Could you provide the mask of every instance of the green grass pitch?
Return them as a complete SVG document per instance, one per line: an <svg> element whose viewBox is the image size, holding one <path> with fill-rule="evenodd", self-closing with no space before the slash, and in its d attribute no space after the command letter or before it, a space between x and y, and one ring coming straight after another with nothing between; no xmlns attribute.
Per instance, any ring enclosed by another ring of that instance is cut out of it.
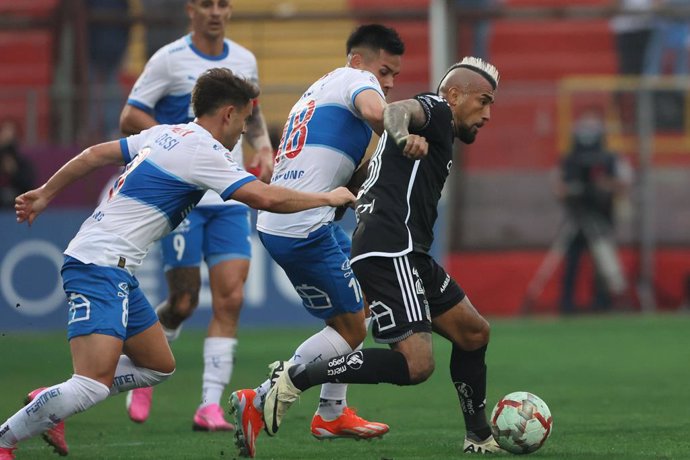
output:
<svg viewBox="0 0 690 460"><path fill-rule="evenodd" d="M517 389L534 392L547 402L555 419L553 433L543 448L531 457L545 459L690 459L690 314L661 315L601 316L563 319L494 320L487 361L489 369L488 400L489 412L499 397ZM464 426L448 370L449 345L441 339L435 342L436 371L429 381L417 386L404 388L389 385L351 386L347 401L365 417L390 423L392 431L381 440L362 442L347 440L320 442L310 436L309 424L318 399L318 389L309 390L288 414L276 438L260 435L257 445L257 459L329 459L384 460L460 458ZM237 459L230 433L192 433L191 420L200 396L202 331L186 331L173 347L179 367L175 375L155 390L152 416L143 426L129 422L124 410L124 396L116 396L66 422L71 459ZM0 338L0 420L16 412L23 395L34 388L64 380L72 373L67 344L62 333L39 334L4 333ZM242 329L231 388L253 387L264 378L268 362L289 357L298 343L313 331L309 329L246 329ZM38 438L22 443L16 454L18 459L58 458Z"/></svg>

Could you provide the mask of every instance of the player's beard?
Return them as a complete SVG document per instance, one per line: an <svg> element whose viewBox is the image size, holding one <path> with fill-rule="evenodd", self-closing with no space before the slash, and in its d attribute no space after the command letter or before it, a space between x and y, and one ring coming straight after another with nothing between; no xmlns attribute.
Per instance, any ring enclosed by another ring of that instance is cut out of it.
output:
<svg viewBox="0 0 690 460"><path fill-rule="evenodd" d="M476 137L476 132L469 127L460 124L458 131L458 137L462 142L466 144L470 144L474 142Z"/></svg>

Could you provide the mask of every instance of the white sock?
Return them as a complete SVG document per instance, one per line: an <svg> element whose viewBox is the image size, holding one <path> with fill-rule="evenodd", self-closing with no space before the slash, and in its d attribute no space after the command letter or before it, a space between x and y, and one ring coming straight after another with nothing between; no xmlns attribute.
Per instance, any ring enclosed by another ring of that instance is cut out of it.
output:
<svg viewBox="0 0 690 460"><path fill-rule="evenodd" d="M108 397L109 391L107 386L95 380L75 374L69 380L46 389L37 395L31 403L21 409L6 421L0 428L0 446L10 448L20 441L42 433L54 427L69 416L84 411Z"/></svg>
<svg viewBox="0 0 690 460"><path fill-rule="evenodd" d="M223 392L225 388L229 383L232 375L235 349L237 344L237 339L233 338L217 337L207 337L204 342L204 367L202 387L202 399L199 408L202 408L211 404L220 404Z"/></svg>
<svg viewBox="0 0 690 460"><path fill-rule="evenodd" d="M353 351L345 339L332 327L327 326L307 339L298 347L290 361L296 364L305 364L322 361L333 357L349 353ZM332 420L340 416L347 405L346 398L347 384L336 384L328 383L322 385L319 407L317 412L325 420ZM270 387L270 381L268 379L255 389L257 394L254 400L254 405L259 411L263 410L263 400Z"/></svg>
<svg viewBox="0 0 690 460"><path fill-rule="evenodd" d="M336 330L327 325L325 328L313 335L302 343L297 349L291 361L297 364L319 362L337 356L349 353L353 350L347 342ZM340 384L326 383L321 386L320 402L316 413L326 420L332 420L340 416L344 408L347 407L346 400L347 384Z"/></svg>
<svg viewBox="0 0 690 460"><path fill-rule="evenodd" d="M253 401L254 406L261 412L263 412L263 405L265 396L270 388L270 380L268 379L255 389L256 395Z"/></svg>
<svg viewBox="0 0 690 460"><path fill-rule="evenodd" d="M125 355L121 355L117 366L113 380L113 384L110 389L110 395L114 395L137 388L148 387L154 386L170 377L172 373L167 374L146 368L135 366L131 359Z"/></svg>

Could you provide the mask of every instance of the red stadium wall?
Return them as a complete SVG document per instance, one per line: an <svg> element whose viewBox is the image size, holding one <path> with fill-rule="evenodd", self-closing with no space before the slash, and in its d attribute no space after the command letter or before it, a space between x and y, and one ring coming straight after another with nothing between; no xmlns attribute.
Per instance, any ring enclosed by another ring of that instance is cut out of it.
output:
<svg viewBox="0 0 690 460"><path fill-rule="evenodd" d="M502 316L520 314L527 287L545 256L545 251L517 251L483 252L479 251L453 254L446 259L446 268L467 292L474 305L484 314L492 316ZM685 291L690 273L690 249L658 249L655 255L655 274L664 273L655 280L656 301L660 309L676 308L688 300ZM552 313L556 311L561 285L562 267L554 272L535 304L532 311L536 313ZM588 305L591 295L592 263L584 257L577 287L577 303L582 306ZM630 295L635 304L635 281L633 273L637 272L638 258L637 251L625 247L621 252L621 258L631 286Z"/></svg>
<svg viewBox="0 0 690 460"><path fill-rule="evenodd" d="M39 139L47 139L51 130L50 105L50 87L53 82L54 69L55 33L51 22L58 4L58 0L28 0L12 2L6 1L0 2L0 14L10 22L14 17L19 22L34 24L31 28L24 28L20 30L5 30L0 32L0 60L3 70L0 74L0 95L3 102L0 106L0 120L12 119L25 129L24 124L34 97L37 114L37 133Z"/></svg>

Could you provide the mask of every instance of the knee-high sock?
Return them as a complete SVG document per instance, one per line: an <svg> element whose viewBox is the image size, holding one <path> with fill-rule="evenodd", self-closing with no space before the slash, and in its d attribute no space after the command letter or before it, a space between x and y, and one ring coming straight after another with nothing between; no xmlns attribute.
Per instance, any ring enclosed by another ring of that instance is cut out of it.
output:
<svg viewBox="0 0 690 460"><path fill-rule="evenodd" d="M371 348L355 351L347 355L342 355L329 360L310 364L302 364L291 367L288 372L295 387L303 391L313 386L327 382L336 383L365 383L369 384L384 383L391 383L399 385L407 385L411 383L407 361L404 355L397 351L380 348Z"/></svg>
<svg viewBox="0 0 690 460"><path fill-rule="evenodd" d="M110 389L110 394L112 395L138 388L154 386L170 377L173 373L164 373L146 368L135 366L133 362L125 355L121 355L119 360L113 380L113 384Z"/></svg>
<svg viewBox="0 0 690 460"><path fill-rule="evenodd" d="M108 397L109 391L107 386L95 380L75 374L69 380L45 389L35 397L31 403L21 409L0 426L0 447L12 447L20 441L42 433L54 427L61 421L74 414L84 411Z"/></svg>
<svg viewBox="0 0 690 460"><path fill-rule="evenodd" d="M229 383L232 375L235 349L237 344L237 339L233 338L217 337L207 337L204 342L204 348L203 352L204 360L204 370L202 380L202 396L200 408L211 404L220 404L222 394L225 388Z"/></svg>
<svg viewBox="0 0 690 460"><path fill-rule="evenodd" d="M488 427L485 411L486 397L487 370L485 363L485 355L487 346L471 351L463 351L457 345L453 345L450 363L450 374L457 392L467 431L471 431L480 434L486 434Z"/></svg>
<svg viewBox="0 0 690 460"><path fill-rule="evenodd" d="M296 350L290 361L297 364L306 364L327 361L331 358L353 351L349 345L335 329L327 325L326 327L305 340ZM337 405L330 403L320 404L318 412L324 417L331 419L338 416L346 405L346 395L347 385L343 384L327 383L322 386L320 399L328 401L342 401ZM257 397L254 405L260 408L263 401L263 397L270 387L270 381L266 380L257 389Z"/></svg>

